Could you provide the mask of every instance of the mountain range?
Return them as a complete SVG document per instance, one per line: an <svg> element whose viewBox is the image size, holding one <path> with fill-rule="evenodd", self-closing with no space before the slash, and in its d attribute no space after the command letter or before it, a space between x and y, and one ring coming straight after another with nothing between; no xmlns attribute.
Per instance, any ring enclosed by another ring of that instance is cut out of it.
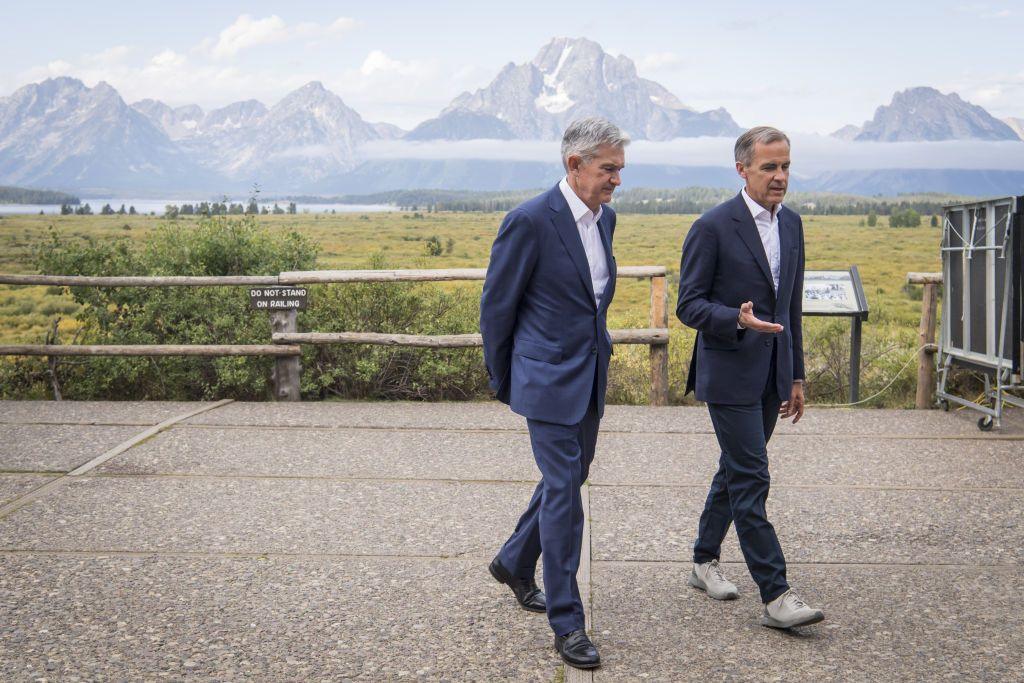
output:
<svg viewBox="0 0 1024 683"><path fill-rule="evenodd" d="M248 190L254 182L273 193L358 193L397 189L516 189L544 184L559 173L558 164L477 160L367 159L362 150L367 143L402 138L412 141L489 139L554 141L571 119L588 115L606 115L635 139L661 141L683 137L736 136L742 129L724 108L698 112L658 83L640 77L632 59L606 54L599 44L586 39L553 38L529 63L506 65L486 87L459 95L435 117L406 132L391 124L367 121L319 82L309 82L270 107L251 99L208 111L196 105L173 107L154 99L127 104L113 87L103 81L91 89L75 78L60 77L24 86L0 101L0 183L68 190L80 193L141 192L164 194L236 192ZM1022 119L997 120L982 108L928 87L900 91L863 126L847 126L833 134L847 140L883 142L913 140L1021 140ZM816 182L850 191L895 185L912 191L949 190L951 179L992 191L1013 176L985 173L969 181L970 171L906 171L835 172L801 180L807 190ZM632 164L630 177L634 185L673 187L683 184L730 185L736 181L731 169Z"/></svg>

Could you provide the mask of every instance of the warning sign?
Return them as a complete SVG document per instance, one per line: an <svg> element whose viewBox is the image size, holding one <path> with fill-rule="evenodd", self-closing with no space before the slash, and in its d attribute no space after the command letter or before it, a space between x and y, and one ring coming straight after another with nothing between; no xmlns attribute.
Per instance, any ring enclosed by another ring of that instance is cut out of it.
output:
<svg viewBox="0 0 1024 683"><path fill-rule="evenodd" d="M307 288L281 287L272 287L270 288L253 288L249 289L250 304L253 309L269 311L274 310L307 309L308 293Z"/></svg>

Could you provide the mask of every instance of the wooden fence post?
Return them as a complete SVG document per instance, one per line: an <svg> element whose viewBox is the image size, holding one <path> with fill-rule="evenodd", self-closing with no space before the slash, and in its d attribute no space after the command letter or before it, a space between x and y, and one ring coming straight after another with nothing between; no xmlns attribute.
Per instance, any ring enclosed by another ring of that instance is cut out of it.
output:
<svg viewBox="0 0 1024 683"><path fill-rule="evenodd" d="M653 406L668 406L669 385L668 380L669 344L650 344L650 371L651 382L649 402ZM649 327L654 328L668 328L666 276L651 276L650 280L651 302Z"/></svg>
<svg viewBox="0 0 1024 683"><path fill-rule="evenodd" d="M275 401L300 401L300 393L301 356L275 357L271 378ZM296 308L286 310L275 310L270 312L270 321L272 333L298 332Z"/></svg>
<svg viewBox="0 0 1024 683"><path fill-rule="evenodd" d="M923 347L919 353L918 378L916 396L916 409L927 409L931 407L932 401L932 393L935 387L934 367L936 314L937 306L937 283L925 283L923 287L922 310L919 332L919 347Z"/></svg>

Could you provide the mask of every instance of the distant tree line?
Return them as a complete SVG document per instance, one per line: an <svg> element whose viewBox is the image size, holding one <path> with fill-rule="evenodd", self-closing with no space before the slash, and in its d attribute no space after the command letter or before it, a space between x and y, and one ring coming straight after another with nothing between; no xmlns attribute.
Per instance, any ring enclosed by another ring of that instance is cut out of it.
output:
<svg viewBox="0 0 1024 683"><path fill-rule="evenodd" d="M875 197L819 192L790 192L784 203L803 215L863 215L873 213L886 216L899 215L897 227L910 227L903 221L913 221L905 212L910 211L917 217L916 225L920 225L920 215L941 214L943 205L964 201L962 197L938 194L910 194L891 197ZM616 192L611 205L619 212L649 214L667 213L698 214L736 195L736 190L692 187L672 190L632 189Z"/></svg>
<svg viewBox="0 0 1024 683"><path fill-rule="evenodd" d="M426 190L399 190L362 195L346 195L331 197L296 196L288 198L307 204L327 203L350 204L386 204L398 206L401 210L430 212L438 211L488 212L509 211L541 190L490 191Z"/></svg>
<svg viewBox="0 0 1024 683"><path fill-rule="evenodd" d="M427 211L505 212L542 190L529 190L490 192L434 190L404 190L361 195L345 195L333 197L295 197L304 203L391 204L408 211ZM877 197L821 192L793 192L787 195L786 204L803 215L865 215L870 213L886 216L910 210L920 215L940 215L943 205L961 202L964 197L934 193L903 194L892 197ZM674 189L653 189L639 188L616 191L611 205L620 213L655 214L699 214L735 195L738 190L723 188L690 187Z"/></svg>
<svg viewBox="0 0 1024 683"><path fill-rule="evenodd" d="M9 186L0 186L0 204L12 203L17 204L40 205L64 204L77 205L81 203L79 198L69 194L55 191L31 189Z"/></svg>
<svg viewBox="0 0 1024 683"><path fill-rule="evenodd" d="M259 207L255 199L251 199L248 204L221 202L202 202L197 204L165 205L164 218L173 219L183 216L201 216L205 217L214 216L237 215L273 215L296 214L297 210L295 202L290 202L283 208L276 202L270 210L265 206Z"/></svg>
<svg viewBox="0 0 1024 683"><path fill-rule="evenodd" d="M60 215L93 215L93 210L89 203L76 206L66 203L61 204ZM100 215L137 215L137 211L133 205L126 209L124 203L115 211L109 203L103 206L100 211Z"/></svg>

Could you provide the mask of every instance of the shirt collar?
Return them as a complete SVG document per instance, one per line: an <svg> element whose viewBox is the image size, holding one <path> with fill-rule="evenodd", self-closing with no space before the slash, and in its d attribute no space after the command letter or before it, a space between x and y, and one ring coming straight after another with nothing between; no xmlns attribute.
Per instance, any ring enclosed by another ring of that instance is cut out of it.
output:
<svg viewBox="0 0 1024 683"><path fill-rule="evenodd" d="M563 177L558 186L567 202L575 222L579 223L585 217L593 216L593 222L597 223L603 213L603 206L600 206L595 216L591 211L570 186L567 181L567 177Z"/></svg>
<svg viewBox="0 0 1024 683"><path fill-rule="evenodd" d="M741 189L741 194L752 216L755 220L763 214L767 213L769 220L777 217L782 207L782 203L780 202L775 209L774 215L771 214L768 209L762 206L752 199L746 191L745 188Z"/></svg>

